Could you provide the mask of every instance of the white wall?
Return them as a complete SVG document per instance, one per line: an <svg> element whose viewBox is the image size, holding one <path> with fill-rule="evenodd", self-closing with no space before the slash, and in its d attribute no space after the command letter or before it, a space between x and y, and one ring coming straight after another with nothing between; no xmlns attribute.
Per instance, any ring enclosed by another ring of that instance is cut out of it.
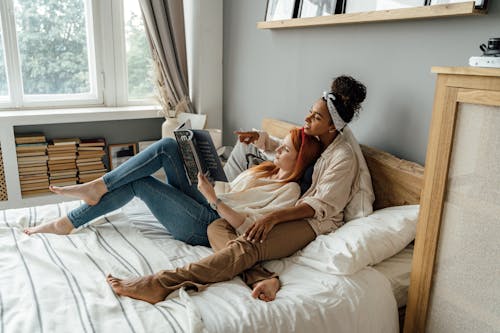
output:
<svg viewBox="0 0 500 333"><path fill-rule="evenodd" d="M470 55L480 55L479 45L491 37L500 37L500 5L498 1L490 1L489 15L378 23L369 23L322 27L278 30L258 30L255 22L263 20L267 0L224 0L224 118L225 144L234 143L232 129L258 127L263 117L269 116L301 124L310 106L329 86L332 78L342 74L350 74L367 85L368 95L359 119L351 125L359 141L388 151L406 159L424 163L433 100L435 76L429 72L432 66L466 66Z"/></svg>
<svg viewBox="0 0 500 333"><path fill-rule="evenodd" d="M186 34L190 95L197 112L207 114L207 128L222 128L222 99L223 89L222 83L223 17L223 0L212 0L208 1L190 0L184 0Z"/></svg>

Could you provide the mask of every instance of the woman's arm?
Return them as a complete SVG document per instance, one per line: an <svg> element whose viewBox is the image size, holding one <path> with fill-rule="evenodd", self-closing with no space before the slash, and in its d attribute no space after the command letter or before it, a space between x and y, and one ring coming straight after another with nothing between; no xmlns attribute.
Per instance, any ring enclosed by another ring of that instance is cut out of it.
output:
<svg viewBox="0 0 500 333"><path fill-rule="evenodd" d="M215 191L212 185L208 180L203 174L199 173L198 176L198 190L202 193L209 203L214 204L219 215L223 218L229 223L236 229L244 223L246 215L236 212L232 208L225 204L217 198Z"/></svg>
<svg viewBox="0 0 500 333"><path fill-rule="evenodd" d="M255 222L244 234L247 238L247 240L264 242L270 230L277 224L305 218L313 217L315 213L314 209L307 204L303 203L293 207L279 209L267 214L263 217Z"/></svg>

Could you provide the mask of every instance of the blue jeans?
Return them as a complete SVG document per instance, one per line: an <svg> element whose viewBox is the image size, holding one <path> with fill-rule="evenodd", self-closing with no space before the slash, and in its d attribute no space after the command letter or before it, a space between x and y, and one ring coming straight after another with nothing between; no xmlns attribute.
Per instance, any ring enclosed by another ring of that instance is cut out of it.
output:
<svg viewBox="0 0 500 333"><path fill-rule="evenodd" d="M170 138L165 138L153 144L115 169L103 176L108 192L102 197L97 205L91 206L84 204L68 213L68 217L75 228L79 227L98 217L123 206L136 196L143 200L160 223L177 239L193 245L209 245L207 234L207 226L220 216L209 205L204 197L198 190L196 185L190 185L185 173L181 156L176 141ZM164 183L149 175L163 167L167 176L167 183Z"/></svg>

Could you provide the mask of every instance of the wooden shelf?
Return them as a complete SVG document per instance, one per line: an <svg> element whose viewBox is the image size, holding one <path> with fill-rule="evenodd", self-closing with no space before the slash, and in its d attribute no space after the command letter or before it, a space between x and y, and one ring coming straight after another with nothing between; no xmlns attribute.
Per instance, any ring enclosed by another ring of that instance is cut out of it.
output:
<svg viewBox="0 0 500 333"><path fill-rule="evenodd" d="M493 76L500 77L500 68L493 68L471 67L445 67L435 66L431 68L431 73L445 74L464 75L487 76Z"/></svg>
<svg viewBox="0 0 500 333"><path fill-rule="evenodd" d="M284 20L261 22L257 23L257 29L271 29L294 28L332 25L375 22L431 18L455 16L459 16L482 15L486 14L486 10L475 9L473 1L468 2L438 5L426 6L410 8L375 11L355 13L341 14L326 16L306 18L299 18Z"/></svg>

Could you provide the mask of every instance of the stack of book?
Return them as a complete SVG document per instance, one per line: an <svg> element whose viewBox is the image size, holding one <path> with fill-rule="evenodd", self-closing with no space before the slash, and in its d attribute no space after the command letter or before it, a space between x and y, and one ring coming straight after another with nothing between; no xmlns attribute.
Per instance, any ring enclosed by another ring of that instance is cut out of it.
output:
<svg viewBox="0 0 500 333"><path fill-rule="evenodd" d="M102 160L102 159L105 154L104 148L106 144L104 138L94 138L92 139L81 139L78 148L78 156L76 162L78 170L78 179L79 183L85 183L103 176L107 170Z"/></svg>
<svg viewBox="0 0 500 333"><path fill-rule="evenodd" d="M18 167L22 196L27 196L36 194L40 194L48 192L49 180L47 172L47 161L48 157L46 153L47 145L45 136L41 133L36 133L32 134L24 134L16 135L15 138Z"/></svg>
<svg viewBox="0 0 500 333"><path fill-rule="evenodd" d="M77 145L81 139L78 138L63 138L59 139L53 139L47 147L48 155L48 166L50 185L60 186L64 186L77 184L77 172L76 161Z"/></svg>

